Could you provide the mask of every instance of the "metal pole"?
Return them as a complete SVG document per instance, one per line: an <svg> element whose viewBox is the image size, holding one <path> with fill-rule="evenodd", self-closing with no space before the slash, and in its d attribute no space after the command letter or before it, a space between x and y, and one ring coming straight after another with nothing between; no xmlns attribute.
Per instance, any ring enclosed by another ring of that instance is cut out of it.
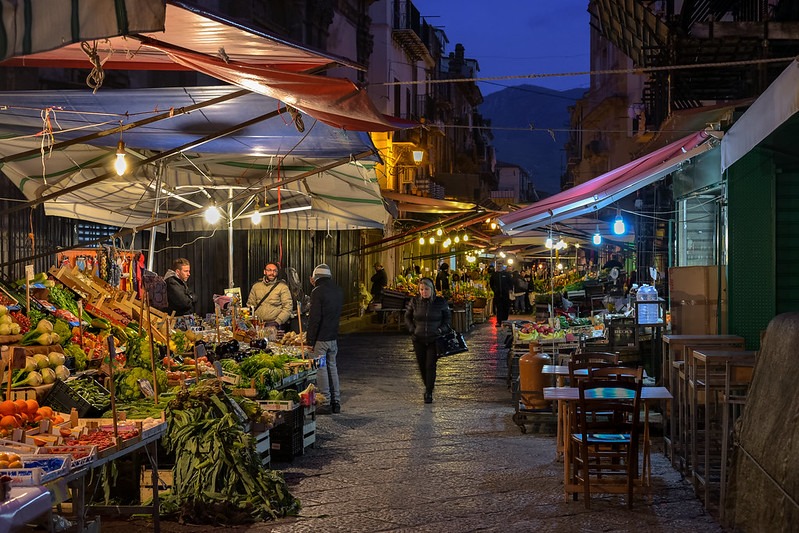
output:
<svg viewBox="0 0 799 533"><path fill-rule="evenodd" d="M233 221L233 189L228 187L228 203L227 207L228 225L228 278L229 288L234 288L233 273Z"/></svg>
<svg viewBox="0 0 799 533"><path fill-rule="evenodd" d="M161 188L161 181L163 173L163 161L159 161L158 163L156 180L155 201L153 213L153 219L157 218L158 213ZM154 254L155 252L156 228L152 228L150 232L150 237L147 261L147 269L153 272Z"/></svg>

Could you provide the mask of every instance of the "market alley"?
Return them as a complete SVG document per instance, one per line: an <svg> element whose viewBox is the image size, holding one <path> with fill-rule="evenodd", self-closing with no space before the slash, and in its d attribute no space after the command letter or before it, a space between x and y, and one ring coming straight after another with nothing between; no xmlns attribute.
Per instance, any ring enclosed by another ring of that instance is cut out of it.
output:
<svg viewBox="0 0 799 533"><path fill-rule="evenodd" d="M368 531L644 531L722 531L715 521L705 513L689 485L656 450L653 454L653 503L638 495L632 510L627 510L620 496L594 496L590 512L581 501L565 501L562 489L562 463L555 460L555 437L551 432L522 434L510 418L514 411L506 380L505 349L497 342L505 336L490 320L467 334L471 352L441 360L433 405L425 405L409 337L392 331L343 336L339 358L343 401L341 414L318 417L318 439L314 448L292 462L273 465L284 471L290 486L303 505L299 518L251 526L250 531L294 532L319 530Z"/></svg>

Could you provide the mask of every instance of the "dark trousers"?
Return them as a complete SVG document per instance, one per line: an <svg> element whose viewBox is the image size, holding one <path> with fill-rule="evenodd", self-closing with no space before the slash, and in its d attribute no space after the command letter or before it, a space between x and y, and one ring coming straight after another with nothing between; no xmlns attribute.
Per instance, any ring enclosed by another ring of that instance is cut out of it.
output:
<svg viewBox="0 0 799 533"><path fill-rule="evenodd" d="M436 377L437 350L435 340L428 342L421 340L413 340L413 345L417 361L423 382L427 393L432 393L434 388Z"/></svg>
<svg viewBox="0 0 799 533"><path fill-rule="evenodd" d="M497 319L497 323L500 324L508 319L510 307L511 303L509 299L499 299L495 298L496 312Z"/></svg>

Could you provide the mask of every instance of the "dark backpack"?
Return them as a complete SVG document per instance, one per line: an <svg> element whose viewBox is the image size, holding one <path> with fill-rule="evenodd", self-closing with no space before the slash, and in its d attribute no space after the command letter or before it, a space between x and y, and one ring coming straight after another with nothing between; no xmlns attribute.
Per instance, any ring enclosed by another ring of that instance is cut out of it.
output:
<svg viewBox="0 0 799 533"><path fill-rule="evenodd" d="M152 307L161 311L168 311L167 287L164 278L154 272L145 269L142 274L142 284L148 295L149 301Z"/></svg>

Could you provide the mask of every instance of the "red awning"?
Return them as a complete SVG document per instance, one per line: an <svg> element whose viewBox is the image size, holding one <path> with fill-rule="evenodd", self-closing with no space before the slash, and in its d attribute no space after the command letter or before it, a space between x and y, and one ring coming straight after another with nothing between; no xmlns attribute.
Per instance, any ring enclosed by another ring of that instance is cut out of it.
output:
<svg viewBox="0 0 799 533"><path fill-rule="evenodd" d="M497 219L504 234L513 235L596 211L664 177L677 169L680 164L717 146L716 142L709 142L712 138L704 131L698 131L651 153L593 179L566 190L526 207L503 216Z"/></svg>
<svg viewBox="0 0 799 533"><path fill-rule="evenodd" d="M350 80L290 72L268 67L248 65L173 47L165 43L156 42L148 39L143 43L165 53L175 62L202 73L246 89L275 98L329 125L347 130L373 132L388 131L417 126L417 123L380 114L371 101L367 93L359 89Z"/></svg>
<svg viewBox="0 0 799 533"><path fill-rule="evenodd" d="M124 0L124 8L108 10L115 5L104 0L83 0L75 11L69 3L36 3L29 17L21 5L9 5L9 0L0 0L2 11L0 34L0 58L7 58L0 66L89 68L93 65L82 45L86 43L97 47L89 52L104 69L193 70L279 100L329 125L352 131L375 132L414 127L419 124L383 115L377 110L365 92L357 88L350 80L301 73L333 65L361 68L347 59L332 56L228 20L177 0L170 0L164 9L163 0Z"/></svg>

